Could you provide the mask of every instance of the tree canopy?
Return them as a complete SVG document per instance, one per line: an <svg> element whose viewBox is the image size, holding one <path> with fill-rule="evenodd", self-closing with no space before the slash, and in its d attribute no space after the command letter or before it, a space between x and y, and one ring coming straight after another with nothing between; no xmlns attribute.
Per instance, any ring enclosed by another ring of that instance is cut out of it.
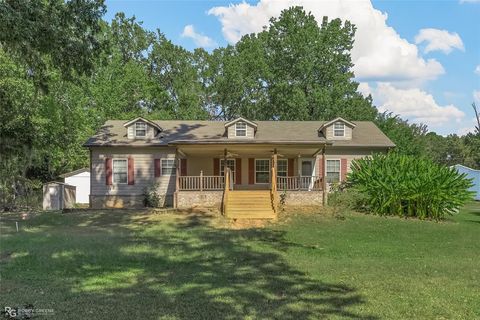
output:
<svg viewBox="0 0 480 320"><path fill-rule="evenodd" d="M424 125L411 124L396 115L378 112L371 99L360 94L354 78L350 53L354 43L355 27L348 21L323 19L320 24L299 6L285 10L261 32L244 36L236 44L218 48L210 52L200 49L189 51L169 40L160 30L148 31L134 18L119 12L109 24L101 19L106 10L103 1L86 0L50 1L5 0L0 2L0 145L0 175L2 179L0 194L9 194L21 180L44 181L52 179L64 172L88 165L88 152L82 145L106 119L129 119L140 116L156 119L196 119L229 120L239 116L254 120L329 120L339 116L352 120L373 120L397 144L396 153L427 157L440 164L462 163L476 168L480 167L480 133L471 133L463 137L454 135L443 137L429 132Z"/></svg>

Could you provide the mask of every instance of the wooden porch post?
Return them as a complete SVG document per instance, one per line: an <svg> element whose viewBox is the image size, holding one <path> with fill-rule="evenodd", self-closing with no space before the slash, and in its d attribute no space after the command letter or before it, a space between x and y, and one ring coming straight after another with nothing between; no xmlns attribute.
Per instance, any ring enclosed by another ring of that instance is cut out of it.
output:
<svg viewBox="0 0 480 320"><path fill-rule="evenodd" d="M271 184L271 188L274 184L276 185L276 175L277 161L278 157L277 150L275 147L274 152L274 154L272 156L272 175L271 180L272 178ZM274 180L275 178L275 181L272 180Z"/></svg>
<svg viewBox="0 0 480 320"><path fill-rule="evenodd" d="M278 207L279 199L278 201L277 182L277 170L276 172L277 164L277 159L278 157L277 150L275 147L274 152L272 156L271 178L271 197L273 209L276 214L278 211Z"/></svg>
<svg viewBox="0 0 480 320"><path fill-rule="evenodd" d="M322 203L324 207L326 204L326 165L325 152L326 146L325 144L322 150L322 191Z"/></svg>
<svg viewBox="0 0 480 320"><path fill-rule="evenodd" d="M173 203L174 208L178 208L178 201L179 183L179 170L180 162L178 149L177 148L175 155L175 160L176 166L175 171L176 169L175 184L175 189Z"/></svg>
<svg viewBox="0 0 480 320"><path fill-rule="evenodd" d="M200 191L203 191L203 170L201 170L200 173Z"/></svg>

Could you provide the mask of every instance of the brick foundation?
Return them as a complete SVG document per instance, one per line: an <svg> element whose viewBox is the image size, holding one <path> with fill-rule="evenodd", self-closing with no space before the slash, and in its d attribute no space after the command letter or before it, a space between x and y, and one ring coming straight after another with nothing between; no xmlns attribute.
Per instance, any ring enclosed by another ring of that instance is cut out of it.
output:
<svg viewBox="0 0 480 320"><path fill-rule="evenodd" d="M286 191L285 196L286 197L285 202L285 206L310 206L321 205L323 204L322 197L322 191ZM282 198L283 192L279 192L279 197Z"/></svg>
<svg viewBox="0 0 480 320"><path fill-rule="evenodd" d="M223 195L223 191L180 191L176 193L177 204L177 208L182 209L196 207L213 207L219 209L221 208L221 206Z"/></svg>

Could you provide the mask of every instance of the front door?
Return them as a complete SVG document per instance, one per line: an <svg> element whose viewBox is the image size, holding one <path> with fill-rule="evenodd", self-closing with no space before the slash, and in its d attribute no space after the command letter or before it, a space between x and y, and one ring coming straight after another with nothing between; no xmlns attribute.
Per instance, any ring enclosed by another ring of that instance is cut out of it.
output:
<svg viewBox="0 0 480 320"><path fill-rule="evenodd" d="M301 162L301 172L300 185L302 189L310 189L312 185L313 181L312 175L313 177L314 175L314 164L313 160L309 159L302 159Z"/></svg>

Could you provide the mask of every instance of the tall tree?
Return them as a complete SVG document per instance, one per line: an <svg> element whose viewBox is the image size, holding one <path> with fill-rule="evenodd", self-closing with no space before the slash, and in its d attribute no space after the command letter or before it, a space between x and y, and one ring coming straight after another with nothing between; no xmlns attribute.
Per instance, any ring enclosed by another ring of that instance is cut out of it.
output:
<svg viewBox="0 0 480 320"><path fill-rule="evenodd" d="M1 0L0 5L0 46L6 51L27 67L30 75L40 87L45 89L47 85L47 65L51 64L60 70L64 78L73 79L74 73L81 74L89 74L94 66L94 59L102 49L101 40L99 36L101 28L101 18L105 12L105 7L102 0L40 0L36 1L26 0Z"/></svg>
<svg viewBox="0 0 480 320"><path fill-rule="evenodd" d="M160 90L158 93L156 103L151 110L154 112L159 112L166 117L177 119L206 119L209 113L204 109L203 104L202 83L201 85L198 69L194 64L195 60L192 53L179 46L175 45L162 34L159 30L148 58L149 75L155 83L157 83Z"/></svg>
<svg viewBox="0 0 480 320"><path fill-rule="evenodd" d="M425 137L427 133L427 126L420 124L411 124L406 120L401 119L398 115L394 115L391 113L386 112L378 114L375 122L378 126L396 145L395 151L402 154L416 156L426 156L426 144Z"/></svg>
<svg viewBox="0 0 480 320"><path fill-rule="evenodd" d="M477 123L476 127L476 131L480 136L480 110L477 110L477 107L474 101L472 104L472 108L473 108Z"/></svg>
<svg viewBox="0 0 480 320"><path fill-rule="evenodd" d="M331 119L337 116L341 116L354 120L373 120L378 112L372 105L371 99L365 98L357 91L358 85L353 79L352 64L350 54L354 39L355 27L348 21L343 23L338 19L330 21L326 18L318 25L313 15L304 11L301 7L293 7L283 11L278 18L272 18L267 29L256 35L245 35L235 46L235 64L238 68L242 79L246 79L241 98L247 100L247 108L255 109L257 118L288 120L308 120ZM245 69L245 65L255 66ZM244 107L239 110L245 112Z"/></svg>

